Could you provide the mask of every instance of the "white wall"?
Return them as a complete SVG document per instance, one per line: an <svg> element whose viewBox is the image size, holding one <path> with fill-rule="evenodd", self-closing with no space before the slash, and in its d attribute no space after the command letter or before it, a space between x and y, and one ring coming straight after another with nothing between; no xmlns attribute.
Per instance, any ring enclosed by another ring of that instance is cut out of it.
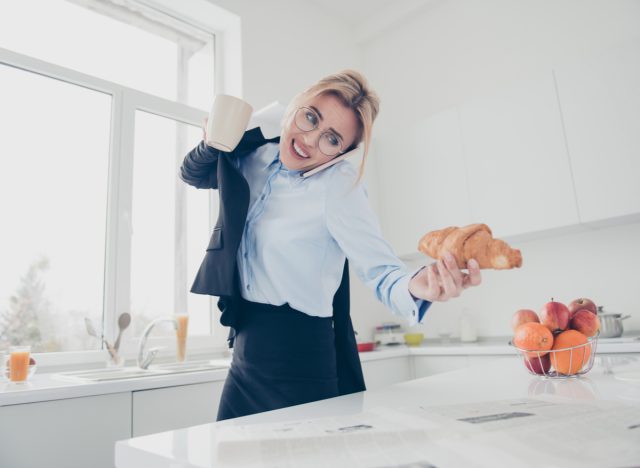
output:
<svg viewBox="0 0 640 468"><path fill-rule="evenodd" d="M378 157L379 193L381 216L385 232L398 227L384 224L385 213L403 208L386 203L384 194L404 189L403 182L420 150L403 144L402 135L414 122L480 95L485 95L508 84L552 68L554 64L575 59L596 50L640 35L640 1L557 0L535 1L489 0L478 2L474 0L444 1L427 1L403 22L363 45L364 71L376 86L382 101L381 113L376 126L376 149ZM452 327L457 334L459 311L466 306L472 312L480 335L493 336L508 335L510 315L519 308L538 308L552 296L566 302L578 296L589 296L612 311L635 314L625 322L625 329L640 330L640 296L636 292L640 278L640 225L635 224L517 244L525 256L522 270L502 272L486 271L482 286L449 303L434 305L420 329L428 336L436 336L441 328ZM353 285L352 304L355 327L365 333L381 321L394 318L375 303L359 285Z"/></svg>

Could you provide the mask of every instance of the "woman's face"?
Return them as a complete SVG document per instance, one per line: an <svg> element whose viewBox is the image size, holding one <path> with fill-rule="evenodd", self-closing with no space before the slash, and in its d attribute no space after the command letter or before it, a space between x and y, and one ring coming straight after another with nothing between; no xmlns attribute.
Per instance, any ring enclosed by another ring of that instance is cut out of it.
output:
<svg viewBox="0 0 640 468"><path fill-rule="evenodd" d="M342 104L338 98L332 95L321 95L301 103L300 106L309 108L314 112L307 115L307 122L314 125L313 114L317 115L317 128L310 131L302 131L296 124L295 113L289 120L282 132L280 143L280 160L288 170L308 170L318 166L336 157L322 153L319 147L319 138L322 133L324 141L322 145L326 153L328 145L337 141L333 138L338 137L343 152L354 143L358 129L358 121L354 111Z"/></svg>

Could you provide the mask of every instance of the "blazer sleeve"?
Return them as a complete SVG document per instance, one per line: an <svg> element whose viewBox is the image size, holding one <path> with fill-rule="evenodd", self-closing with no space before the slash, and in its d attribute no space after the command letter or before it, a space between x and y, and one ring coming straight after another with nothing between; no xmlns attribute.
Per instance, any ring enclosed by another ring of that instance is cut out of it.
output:
<svg viewBox="0 0 640 468"><path fill-rule="evenodd" d="M188 184L201 189L218 189L217 173L218 159L220 156L221 152L207 145L203 140L192 150L186 155L180 168L179 174L181 179Z"/></svg>

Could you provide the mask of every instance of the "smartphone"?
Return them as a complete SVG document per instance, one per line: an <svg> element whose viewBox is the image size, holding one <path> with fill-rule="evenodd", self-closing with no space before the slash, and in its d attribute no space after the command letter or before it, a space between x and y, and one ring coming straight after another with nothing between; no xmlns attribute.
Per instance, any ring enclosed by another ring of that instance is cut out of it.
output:
<svg viewBox="0 0 640 468"><path fill-rule="evenodd" d="M318 173L327 168L351 156L356 152L361 151L361 145L358 145L356 148L341 155L337 156L333 159L325 163L306 172L302 173L302 177L306 178Z"/></svg>

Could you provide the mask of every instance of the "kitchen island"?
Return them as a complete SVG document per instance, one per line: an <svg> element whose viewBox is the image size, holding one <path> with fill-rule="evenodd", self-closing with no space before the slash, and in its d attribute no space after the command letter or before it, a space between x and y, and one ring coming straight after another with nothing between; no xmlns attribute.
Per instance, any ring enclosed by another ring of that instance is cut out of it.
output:
<svg viewBox="0 0 640 468"><path fill-rule="evenodd" d="M220 442L252 425L256 434L260 427L275 428L288 421L325 422L329 417L363 419L382 414L414 416L407 430L407 440L423 434L425 453L420 466L558 466L640 466L640 354L633 353L597 361L590 373L578 378L548 379L529 374L518 359L501 360L364 392L213 424L208 424L121 441L116 444L116 468L130 468L143 466L196 468L231 465L231 461L221 457ZM381 446L379 453L360 465L345 462L344 466L396 466L401 460L388 459L389 447ZM287 466L289 453L270 452L250 466ZM340 462L325 457L306 458L308 465L343 466ZM534 414L538 409L556 411L555 420ZM508 422L486 419L506 414L518 415ZM520 410L504 413L500 408L518 405ZM422 421L424 428L416 427L415 421ZM456 414L477 416L456 418ZM256 447L247 442L247 451ZM386 435L382 433L377 436L382 441ZM349 449L347 440L341 447Z"/></svg>

